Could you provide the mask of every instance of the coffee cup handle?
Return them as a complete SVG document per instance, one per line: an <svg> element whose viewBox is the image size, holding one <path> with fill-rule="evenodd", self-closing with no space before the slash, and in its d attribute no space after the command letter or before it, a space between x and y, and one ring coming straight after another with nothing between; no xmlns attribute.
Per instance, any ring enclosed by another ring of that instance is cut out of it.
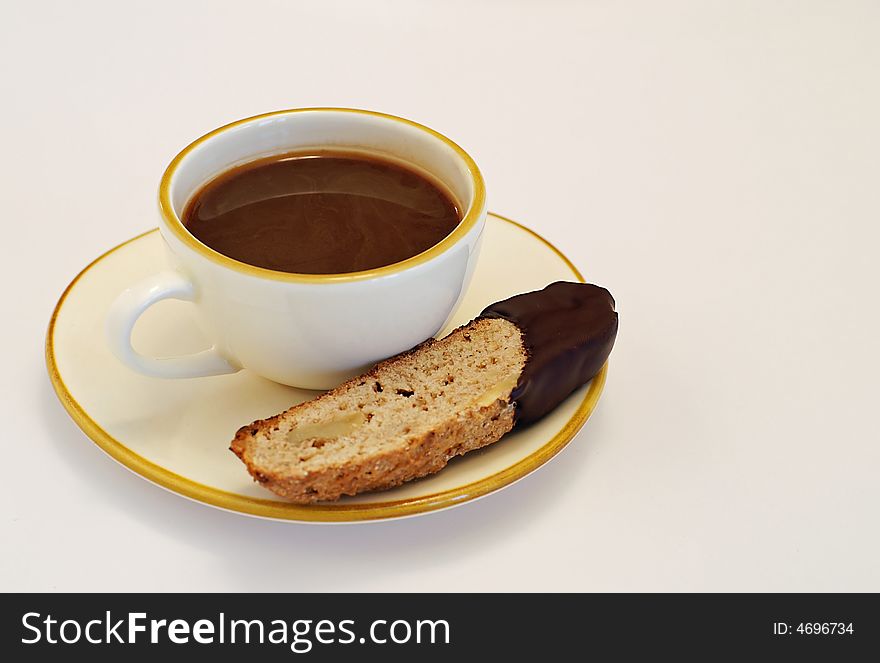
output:
<svg viewBox="0 0 880 663"><path fill-rule="evenodd" d="M233 373L241 370L221 355L216 346L194 354L176 357L160 358L147 357L134 350L131 343L131 333L139 317L152 305L162 300L171 299L194 301L196 297L195 286L178 272L166 271L148 278L122 292L111 306L107 316L105 330L110 349L119 360L133 370L150 377L167 378L191 378Z"/></svg>

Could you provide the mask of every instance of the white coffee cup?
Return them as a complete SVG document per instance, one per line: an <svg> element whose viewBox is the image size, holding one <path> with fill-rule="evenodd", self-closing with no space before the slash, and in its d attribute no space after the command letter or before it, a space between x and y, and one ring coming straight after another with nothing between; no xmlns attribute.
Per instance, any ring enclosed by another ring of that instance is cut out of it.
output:
<svg viewBox="0 0 880 663"><path fill-rule="evenodd" d="M377 361L410 348L438 332L453 314L474 270L486 216L485 186L479 170L470 156L449 139L428 128L405 119L369 111L333 108L313 108L279 111L234 122L199 138L176 156L165 171L159 189L160 231L169 249L174 269L157 274L123 291L109 310L106 329L111 350L121 361L137 372L159 378L187 378L223 374L247 369L273 381L308 389L328 389ZM212 250L189 233L180 218L187 201L203 184L232 167L274 154L336 148L362 151L411 165L438 180L453 195L462 211L462 221L446 238L424 252L400 262L361 272L338 274L297 274L275 271L246 264ZM192 301L212 347L196 354L169 358L144 357L131 347L131 332L140 314L163 298Z"/></svg>

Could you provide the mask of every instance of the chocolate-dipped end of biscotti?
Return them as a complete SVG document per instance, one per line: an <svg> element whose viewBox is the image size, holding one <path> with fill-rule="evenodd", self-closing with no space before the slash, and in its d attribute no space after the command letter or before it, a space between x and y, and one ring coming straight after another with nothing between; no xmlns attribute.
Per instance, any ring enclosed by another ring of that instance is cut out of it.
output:
<svg viewBox="0 0 880 663"><path fill-rule="evenodd" d="M480 318L502 318L513 322L520 329L528 359L510 399L516 403L516 419L520 425L536 421L552 410L576 389L594 377L605 363L612 349L618 331L618 318L613 297L605 288L590 284L566 282L554 282L542 290L518 295L491 305L481 313Z"/></svg>

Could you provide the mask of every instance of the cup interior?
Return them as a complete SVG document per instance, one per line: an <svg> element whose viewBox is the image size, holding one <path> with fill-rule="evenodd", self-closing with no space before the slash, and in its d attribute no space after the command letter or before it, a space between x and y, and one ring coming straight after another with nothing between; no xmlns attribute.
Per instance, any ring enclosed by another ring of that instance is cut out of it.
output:
<svg viewBox="0 0 880 663"><path fill-rule="evenodd" d="M452 194L464 220L472 210L481 176L473 162L457 145L430 129L404 119L371 112L342 109L304 109L274 113L241 121L215 131L191 144L170 167L170 203L179 224L186 203L203 184L225 171L240 164L277 154L315 150L331 150L362 151L412 166L436 180Z"/></svg>

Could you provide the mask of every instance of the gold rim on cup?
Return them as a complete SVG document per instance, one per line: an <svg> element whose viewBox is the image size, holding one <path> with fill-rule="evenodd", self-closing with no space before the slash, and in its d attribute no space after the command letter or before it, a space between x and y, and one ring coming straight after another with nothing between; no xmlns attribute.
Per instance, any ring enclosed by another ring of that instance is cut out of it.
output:
<svg viewBox="0 0 880 663"><path fill-rule="evenodd" d="M162 177L159 189L159 204L160 212L170 231L189 248L220 265L252 276L287 282L310 283L334 283L367 280L396 273L426 262L438 256L453 246L475 226L485 205L486 198L485 183L475 162L461 147L442 134L421 124L389 114L357 109L326 107L281 110L258 115L236 121L209 132L184 148L169 164ZM217 136L242 125L274 117L315 112L347 113L375 117L400 123L424 132L441 141L461 158L467 168L474 185L474 197L469 207L465 210L461 221L450 234L438 243L421 253L399 262L364 271L330 274L304 274L283 272L255 266L231 258L208 247L193 236L186 228L173 208L171 201L171 182L181 162L196 148Z"/></svg>

